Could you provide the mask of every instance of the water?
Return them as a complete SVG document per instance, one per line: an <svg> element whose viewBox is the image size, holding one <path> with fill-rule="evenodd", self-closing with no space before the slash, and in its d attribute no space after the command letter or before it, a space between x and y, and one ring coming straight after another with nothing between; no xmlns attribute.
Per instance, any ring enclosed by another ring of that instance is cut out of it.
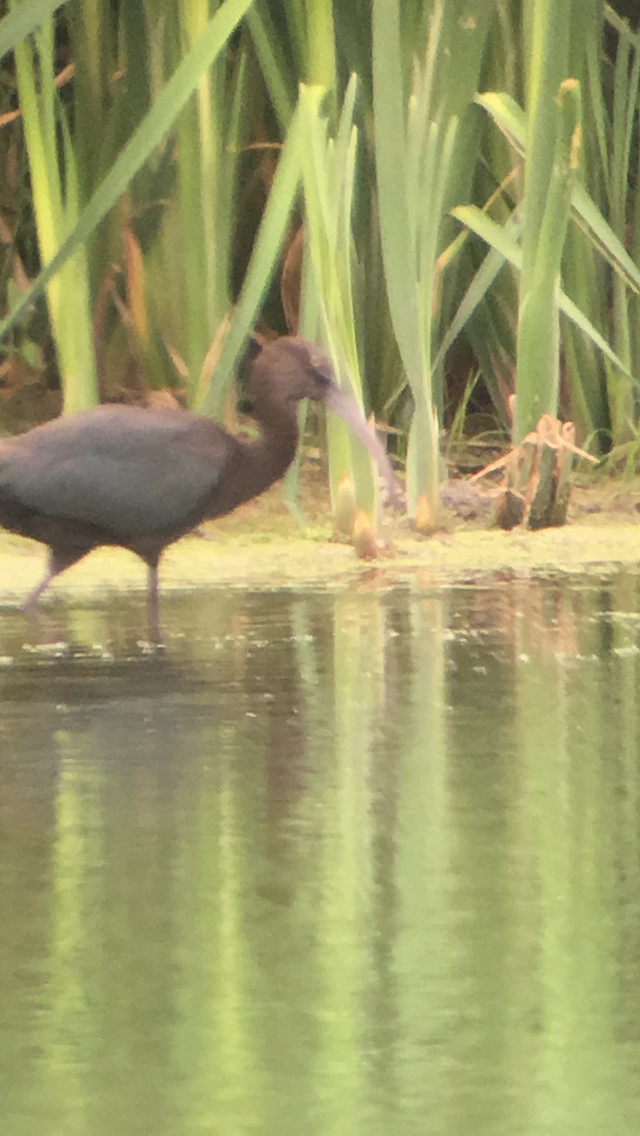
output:
<svg viewBox="0 0 640 1136"><path fill-rule="evenodd" d="M144 615L138 595L95 606L54 606L33 626L0 613L0 1131L8 1136L360 1136L602 1136L636 1136L640 1128L640 727L638 577L545 581L494 577L439 590L420 577L404 588L381 589L375 575L350 591L252 593L222 589L164 599L165 656L147 656L134 639Z"/></svg>

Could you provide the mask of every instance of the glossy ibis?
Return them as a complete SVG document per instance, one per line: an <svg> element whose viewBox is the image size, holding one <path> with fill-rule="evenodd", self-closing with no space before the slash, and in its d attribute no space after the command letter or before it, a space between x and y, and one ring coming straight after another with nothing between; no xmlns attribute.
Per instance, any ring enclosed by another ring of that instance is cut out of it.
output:
<svg viewBox="0 0 640 1136"><path fill-rule="evenodd" d="M41 581L26 599L23 610L33 605L55 577L100 545L117 545L136 553L148 566L148 612L150 641L159 642L158 564L164 549L203 521L223 515L262 492L283 475L295 455L298 442L298 403L305 398L323 402L341 417L371 450L387 483L389 497L397 497L397 485L383 449L351 397L336 384L328 357L312 344L298 337L283 337L266 345L254 359L249 381L249 399L261 433L255 441L232 435L207 418L172 409L148 409L108 404L48 422L21 435L0 440L0 526L49 546L48 567Z"/></svg>

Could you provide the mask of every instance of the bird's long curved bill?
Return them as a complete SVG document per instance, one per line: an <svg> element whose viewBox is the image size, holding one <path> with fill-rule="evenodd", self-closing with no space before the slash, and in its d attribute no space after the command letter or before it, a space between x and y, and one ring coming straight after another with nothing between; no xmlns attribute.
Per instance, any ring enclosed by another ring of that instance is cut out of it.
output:
<svg viewBox="0 0 640 1136"><path fill-rule="evenodd" d="M404 499L404 495L384 449L374 430L368 423L353 396L336 385L332 387L325 401L327 406L344 421L349 428L362 442L370 452L386 485L388 503L401 505Z"/></svg>

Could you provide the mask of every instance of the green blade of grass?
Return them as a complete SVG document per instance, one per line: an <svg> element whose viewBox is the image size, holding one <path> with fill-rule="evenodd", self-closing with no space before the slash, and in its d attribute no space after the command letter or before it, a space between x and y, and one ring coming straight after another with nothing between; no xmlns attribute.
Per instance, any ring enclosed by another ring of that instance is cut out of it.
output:
<svg viewBox="0 0 640 1136"><path fill-rule="evenodd" d="M577 182L572 186L571 201L573 215L576 222L587 234L606 259L634 291L640 291L640 268L635 263L582 184ZM509 94L502 92L486 92L477 96L475 101L486 110L520 157L525 155L526 119L525 112Z"/></svg>
<svg viewBox="0 0 640 1136"><path fill-rule="evenodd" d="M5 335L78 247L87 239L114 205L134 176L163 138L188 100L202 75L211 65L254 0L225 0L191 50L181 61L149 111L120 153L108 173L83 210L76 225L63 242L57 253L44 267L34 282L0 325L0 340Z"/></svg>
<svg viewBox="0 0 640 1136"><path fill-rule="evenodd" d="M303 143L300 113L297 108L292 119L287 137L282 149L267 202L255 241L252 256L243 283L230 330L225 338L216 370L216 384L211 386L197 405L197 409L203 413L218 416L221 410L225 386L255 319L255 314L275 267L300 181Z"/></svg>
<svg viewBox="0 0 640 1136"><path fill-rule="evenodd" d="M46 22L58 8L63 6L68 0L23 0L0 21L0 60L31 33Z"/></svg>
<svg viewBox="0 0 640 1136"><path fill-rule="evenodd" d="M388 3L384 0L374 0L373 11L374 131L377 157L376 170L380 208L380 230L388 298L392 321L407 374L415 382L423 369L419 341L419 324L416 299L414 273L408 268L414 262L407 199L407 164L403 96L404 82L401 64L400 20L397 3Z"/></svg>
<svg viewBox="0 0 640 1136"><path fill-rule="evenodd" d="M521 271L522 263L522 249L513 237L476 206L459 206L451 211L452 215L483 239L487 244L514 267ZM588 318L566 294L561 292L559 298L559 308L591 341L612 363L629 376L630 372Z"/></svg>

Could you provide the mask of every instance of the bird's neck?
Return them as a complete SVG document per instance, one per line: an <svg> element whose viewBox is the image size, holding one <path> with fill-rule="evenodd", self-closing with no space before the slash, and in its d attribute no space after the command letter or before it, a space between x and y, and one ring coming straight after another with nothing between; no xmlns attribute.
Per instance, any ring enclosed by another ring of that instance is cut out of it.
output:
<svg viewBox="0 0 640 1136"><path fill-rule="evenodd" d="M268 416L264 413L260 422L260 433L257 438L245 444L245 456L256 486L256 493L262 492L284 475L295 456L299 442L299 433L296 413L286 414L273 411Z"/></svg>
<svg viewBox="0 0 640 1136"><path fill-rule="evenodd" d="M208 513L209 518L227 513L241 504L262 493L283 476L295 456L299 440L299 435L296 410L289 414L271 407L261 412L259 421L260 433L256 439L250 440L236 438L237 446L233 468L228 469L224 481L224 494L219 489L214 498L215 502L214 509Z"/></svg>

